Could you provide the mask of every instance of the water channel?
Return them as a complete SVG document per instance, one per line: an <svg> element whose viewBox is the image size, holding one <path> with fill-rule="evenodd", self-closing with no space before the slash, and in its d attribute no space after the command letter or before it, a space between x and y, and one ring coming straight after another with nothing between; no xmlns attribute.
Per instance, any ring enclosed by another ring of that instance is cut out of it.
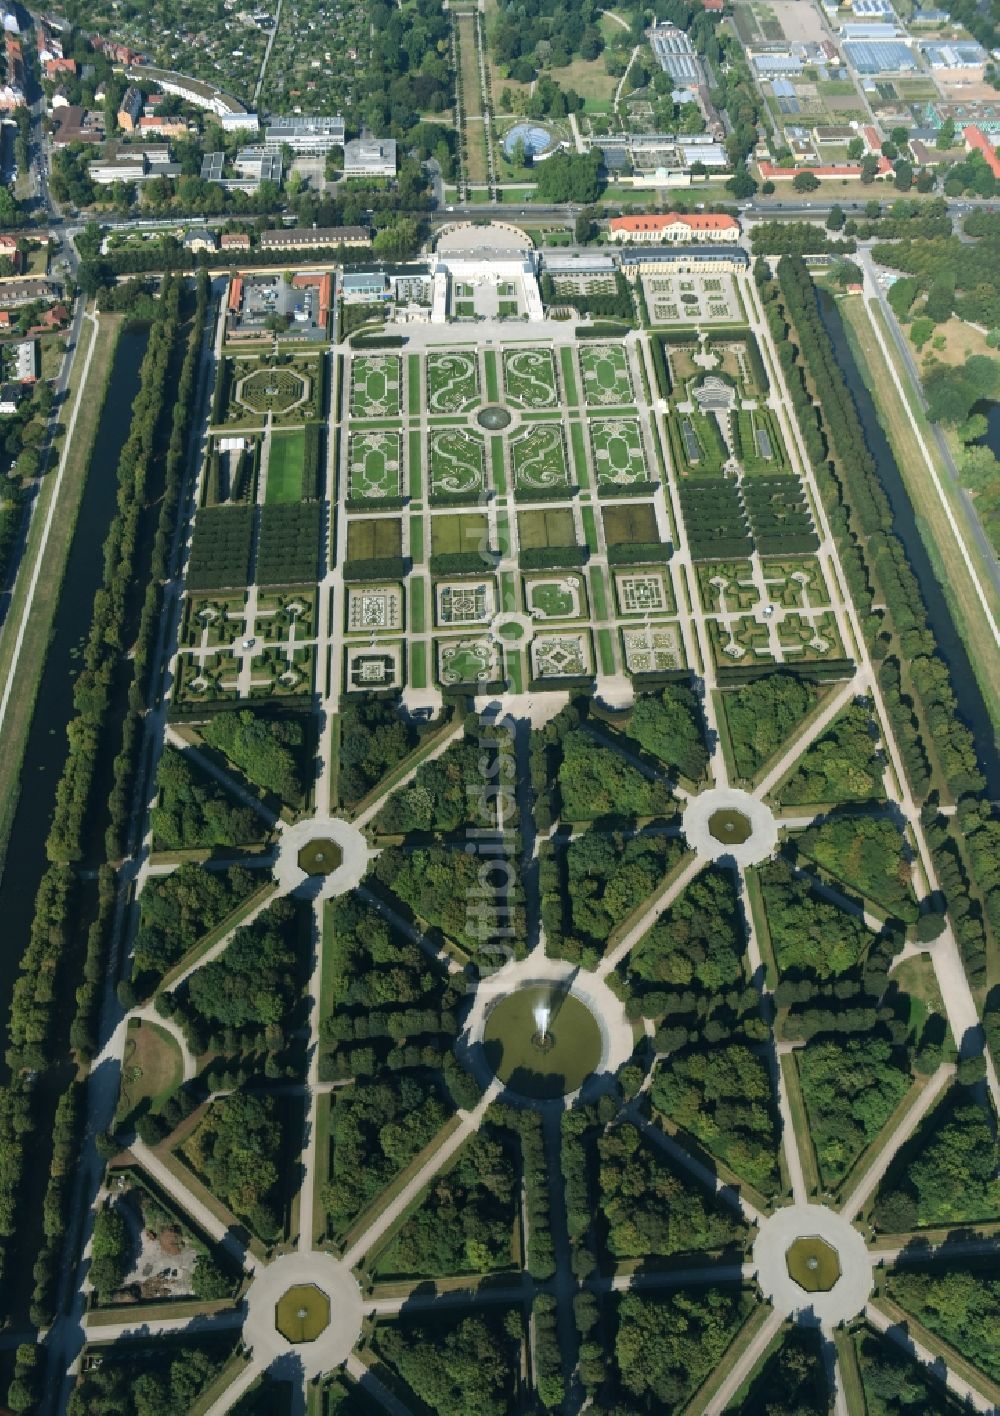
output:
<svg viewBox="0 0 1000 1416"><path fill-rule="evenodd" d="M993 724L963 640L959 634L948 603L917 525L916 517L890 445L876 414L875 406L854 359L836 303L827 292L819 292L820 315L834 348L834 353L857 408L868 448L877 464L879 478L893 511L893 530L903 544L921 589L929 624L935 636L940 654L948 667L960 718L973 733L980 767L986 779L988 794L994 799L1000 796L1000 763Z"/></svg>
<svg viewBox="0 0 1000 1416"><path fill-rule="evenodd" d="M139 389L140 367L148 338L146 327L121 332L69 554L63 584L25 749L20 781L21 787L0 882L0 916L4 923L0 967L0 1024L6 1033L11 995L32 922L36 892L47 863L45 847L54 809L56 789L67 759L66 728L73 714L73 688L80 666L80 655L90 627L94 597L103 580L103 543L116 509L118 459L129 432L131 405Z"/></svg>

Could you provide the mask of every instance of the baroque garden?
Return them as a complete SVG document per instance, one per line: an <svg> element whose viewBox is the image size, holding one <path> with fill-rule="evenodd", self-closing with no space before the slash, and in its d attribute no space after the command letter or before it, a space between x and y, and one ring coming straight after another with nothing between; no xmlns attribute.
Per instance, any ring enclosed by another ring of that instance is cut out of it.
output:
<svg viewBox="0 0 1000 1416"><path fill-rule="evenodd" d="M995 1073L972 1048L978 1004L948 919L936 909L937 866L754 283L741 271L721 282L696 274L646 291L661 328L623 336L565 322L494 321L407 327L405 339L268 354L215 337L214 386L205 390L204 441L125 996L127 1015L109 1046L123 1068L107 1171L94 1219L83 1352L71 1412L127 1411L138 1372L157 1373L178 1411L499 1413L535 1410L754 1412L778 1389L801 1411L905 1409L874 1403L886 1370L904 1367L921 1411L990 1410L1000 1395L1000 1290L988 1237L1000 1222Z"/></svg>

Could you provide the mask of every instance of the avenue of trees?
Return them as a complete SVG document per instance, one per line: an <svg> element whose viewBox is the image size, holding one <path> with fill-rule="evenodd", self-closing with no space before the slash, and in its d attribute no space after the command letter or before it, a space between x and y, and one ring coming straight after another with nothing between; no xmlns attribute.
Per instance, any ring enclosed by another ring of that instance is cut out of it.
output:
<svg viewBox="0 0 1000 1416"><path fill-rule="evenodd" d="M167 744L161 757L157 775L158 797L151 814L154 849L169 850L219 846L244 846L260 841L267 831L263 820L253 808L237 800L185 753Z"/></svg>
<svg viewBox="0 0 1000 1416"><path fill-rule="evenodd" d="M417 730L400 713L398 700L365 695L349 695L342 701L339 713L339 763L338 788L342 802L351 808L377 785L385 775L401 762L418 743Z"/></svg>
<svg viewBox="0 0 1000 1416"><path fill-rule="evenodd" d="M439 1277L466 1273L483 1274L513 1265L512 1243L518 1196L518 1169L511 1135L487 1121L462 1147L454 1164L434 1178L425 1198L378 1257L377 1268L381 1276Z"/></svg>
<svg viewBox="0 0 1000 1416"><path fill-rule="evenodd" d="M819 692L813 684L787 671L777 671L726 691L722 699L736 770L742 778L752 778L778 751L789 743L795 730L817 701Z"/></svg>
<svg viewBox="0 0 1000 1416"><path fill-rule="evenodd" d="M209 871L188 862L167 876L150 878L140 898L140 922L133 949L134 976L147 987L157 981L204 935L228 915L262 883L262 875L237 865L222 871Z"/></svg>
<svg viewBox="0 0 1000 1416"><path fill-rule="evenodd" d="M104 585L95 598L91 627L81 655L82 670L73 691L76 716L68 726L69 747L46 848L52 863L40 882L29 944L21 959L11 1005L7 1057L14 1076L0 1094L0 1274L13 1240L23 1240L19 1263L33 1265L32 1245L41 1243L33 1303L40 1322L50 1319L54 1275L65 1228L59 1217L66 1202L65 1174L72 1173L79 1140L65 1086L37 1089L28 1097L27 1071L43 1071L64 1058L67 1043L86 1059L93 1051L112 926L116 885L112 864L122 857L131 808L131 790L173 527L178 504L195 377L209 292L207 281L198 281L194 307L184 306L179 284L164 282L147 343L130 429L117 467L118 503L103 549ZM18 1226L19 1207L28 1175L27 1157L51 1130L59 1163L45 1190L49 1216L44 1232ZM141 555L138 532L146 507L147 478L155 447L162 458L162 491L158 510L147 523L156 533ZM97 863L94 912L84 920L72 867L86 849ZM99 789L108 793L106 811L99 813ZM98 774L98 764L112 758L111 772ZM168 398L177 400L168 416Z"/></svg>
<svg viewBox="0 0 1000 1416"><path fill-rule="evenodd" d="M748 1394L733 1410L733 1416L828 1416L830 1405L829 1386L823 1352L823 1341L818 1328L799 1327L786 1332L779 1348L758 1372Z"/></svg>
<svg viewBox="0 0 1000 1416"><path fill-rule="evenodd" d="M956 796L978 793L984 787L971 734L959 716L946 665L939 657L919 587L903 547L893 530L893 513L865 439L860 420L819 313L815 288L802 258L791 257L781 261L778 284L785 312L794 325L797 344L792 343L777 299L778 289L763 271L756 271L768 318L777 340L808 453L815 465L851 591L861 611L866 635L877 658L884 658L888 648L887 631L893 630L946 783ZM878 586L886 607L884 616L872 611ZM802 374L806 368L819 395L819 410Z"/></svg>
<svg viewBox="0 0 1000 1416"><path fill-rule="evenodd" d="M855 1342L868 1416L957 1416L958 1408L907 1354L894 1347L877 1333L865 1329L855 1335Z"/></svg>
<svg viewBox="0 0 1000 1416"><path fill-rule="evenodd" d="M667 1116L763 1194L775 1195L781 1187L777 1158L779 1127L767 1059L740 1042L729 1042L712 1048L698 1047L671 1054L659 1061L650 1092L654 1108Z"/></svg>
<svg viewBox="0 0 1000 1416"><path fill-rule="evenodd" d="M879 1229L901 1233L918 1227L1000 1219L1000 1158L995 1115L961 1088L956 1088L939 1104L895 1161L875 1196L874 1218Z"/></svg>
<svg viewBox="0 0 1000 1416"><path fill-rule="evenodd" d="M290 806L301 806L304 797L307 779L306 762L306 729L296 717L261 716L248 709L221 713L203 725L201 732L206 743L222 752L237 769L254 785L280 798Z"/></svg>
<svg viewBox="0 0 1000 1416"><path fill-rule="evenodd" d="M852 703L838 714L831 724L807 749L798 761L795 770L778 792L782 804L833 804L851 801L865 801L883 798L882 782L883 760L869 707L864 703Z"/></svg>
<svg viewBox="0 0 1000 1416"><path fill-rule="evenodd" d="M613 1259L643 1259L651 1255L667 1257L692 1251L720 1250L743 1245L747 1231L733 1210L717 1201L670 1163L634 1125L626 1123L611 1128L598 1137L600 1206L606 1226L606 1245Z"/></svg>

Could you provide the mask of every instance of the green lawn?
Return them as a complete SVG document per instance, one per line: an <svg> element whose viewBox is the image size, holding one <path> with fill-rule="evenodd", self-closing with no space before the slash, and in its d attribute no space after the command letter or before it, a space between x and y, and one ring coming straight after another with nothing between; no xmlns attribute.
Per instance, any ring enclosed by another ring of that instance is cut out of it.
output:
<svg viewBox="0 0 1000 1416"><path fill-rule="evenodd" d="M426 645L422 642L415 642L410 645L410 677L412 688L426 688L427 684L426 659Z"/></svg>
<svg viewBox="0 0 1000 1416"><path fill-rule="evenodd" d="M593 553L598 552L598 541L594 511L591 506L582 506L581 511L583 527L588 549Z"/></svg>
<svg viewBox="0 0 1000 1416"><path fill-rule="evenodd" d="M587 465L583 425L574 421L570 426L573 458L578 482L582 488L590 487L590 483Z"/></svg>
<svg viewBox="0 0 1000 1416"><path fill-rule="evenodd" d="M304 431L298 431L273 435L270 444L265 500L267 504L295 503L301 499L304 464Z"/></svg>
<svg viewBox="0 0 1000 1416"><path fill-rule="evenodd" d="M420 498L422 494L421 463L421 436L419 431L411 430L408 434L409 474L409 496L415 500Z"/></svg>
<svg viewBox="0 0 1000 1416"><path fill-rule="evenodd" d="M491 439L491 458L494 486L498 496L505 496L507 491L506 478L504 467L504 446L502 438L495 437Z"/></svg>
<svg viewBox="0 0 1000 1416"><path fill-rule="evenodd" d="M420 633L425 630L424 615L424 595L425 583L422 575L412 575L409 580L411 632Z"/></svg>
<svg viewBox="0 0 1000 1416"><path fill-rule="evenodd" d="M577 387L572 348L567 345L560 347L560 358L565 394L565 400L568 406L575 408L578 403Z"/></svg>
<svg viewBox="0 0 1000 1416"><path fill-rule="evenodd" d="M613 675L615 671L615 666L612 635L611 630L607 628L601 628L598 632L598 643L603 672L607 675Z"/></svg>

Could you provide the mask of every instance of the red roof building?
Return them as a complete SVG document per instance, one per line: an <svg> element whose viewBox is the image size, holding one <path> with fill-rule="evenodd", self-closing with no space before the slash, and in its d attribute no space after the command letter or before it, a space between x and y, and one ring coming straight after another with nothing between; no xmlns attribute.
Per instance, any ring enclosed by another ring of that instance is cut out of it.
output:
<svg viewBox="0 0 1000 1416"><path fill-rule="evenodd" d="M660 215L615 217L609 221L609 233L612 240L633 242L668 243L685 243L711 241L730 242L736 239L740 232L739 222L730 215L710 213L684 213L674 212Z"/></svg>
<svg viewBox="0 0 1000 1416"><path fill-rule="evenodd" d="M963 137L967 151L977 150L981 153L995 178L1000 179L1000 157L982 130L976 126L968 126L963 129Z"/></svg>
<svg viewBox="0 0 1000 1416"><path fill-rule="evenodd" d="M860 177L862 168L860 163L851 163L797 167L781 167L769 162L760 162L758 167L760 178L765 181L793 181L796 176L805 171L822 180L847 180ZM879 156L876 174L877 178L884 178L893 171L892 163L883 156Z"/></svg>

